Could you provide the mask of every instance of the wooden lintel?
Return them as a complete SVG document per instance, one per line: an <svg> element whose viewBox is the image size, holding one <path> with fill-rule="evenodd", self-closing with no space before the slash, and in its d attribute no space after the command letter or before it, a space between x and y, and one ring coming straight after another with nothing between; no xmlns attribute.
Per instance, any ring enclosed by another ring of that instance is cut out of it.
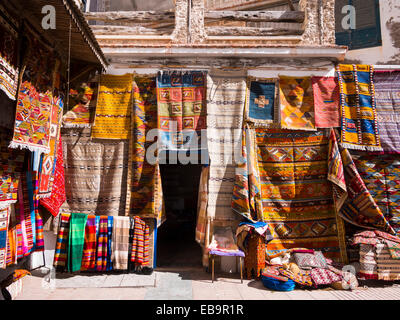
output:
<svg viewBox="0 0 400 320"><path fill-rule="evenodd" d="M205 19L225 19L241 21L254 22L303 22L305 18L305 13L302 11L209 11L204 14Z"/></svg>
<svg viewBox="0 0 400 320"><path fill-rule="evenodd" d="M170 31L162 32L164 31L153 29L147 28L140 26L135 27L127 26L114 26L108 25L104 26L96 25L91 26L91 27L95 35L159 35L170 34Z"/></svg>
<svg viewBox="0 0 400 320"><path fill-rule="evenodd" d="M304 30L301 24L290 24L286 23L281 26L265 27L230 27L210 27L206 28L207 35L212 36L262 36L285 35L299 35L303 34Z"/></svg>
<svg viewBox="0 0 400 320"><path fill-rule="evenodd" d="M136 23L151 22L167 22L175 21L175 12L171 11L110 11L106 12L89 12L85 13L85 18L88 20L104 21L113 22L132 22Z"/></svg>

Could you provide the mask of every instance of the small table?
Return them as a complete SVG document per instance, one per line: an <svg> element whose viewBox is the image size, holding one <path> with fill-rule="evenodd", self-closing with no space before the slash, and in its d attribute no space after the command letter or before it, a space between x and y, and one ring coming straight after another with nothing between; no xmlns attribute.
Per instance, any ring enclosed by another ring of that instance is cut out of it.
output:
<svg viewBox="0 0 400 320"><path fill-rule="evenodd" d="M215 256L232 256L239 257L240 261L240 269L241 283L243 283L243 257L245 257L245 255L243 251L238 250L238 251L229 252L219 251L214 249L209 251L209 256L211 256L212 266L212 282L214 282L214 262Z"/></svg>

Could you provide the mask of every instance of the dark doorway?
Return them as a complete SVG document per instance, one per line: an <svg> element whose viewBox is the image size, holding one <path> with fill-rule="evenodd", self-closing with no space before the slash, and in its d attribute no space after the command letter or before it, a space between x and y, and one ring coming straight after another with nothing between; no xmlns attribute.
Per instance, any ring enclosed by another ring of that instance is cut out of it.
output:
<svg viewBox="0 0 400 320"><path fill-rule="evenodd" d="M197 216L197 205L200 177L202 166L189 164L185 165L175 164L164 164L160 166L163 194L165 204L166 216L166 221L159 228L157 234L157 267L198 267L202 265L202 251L200 246L195 240L195 232Z"/></svg>

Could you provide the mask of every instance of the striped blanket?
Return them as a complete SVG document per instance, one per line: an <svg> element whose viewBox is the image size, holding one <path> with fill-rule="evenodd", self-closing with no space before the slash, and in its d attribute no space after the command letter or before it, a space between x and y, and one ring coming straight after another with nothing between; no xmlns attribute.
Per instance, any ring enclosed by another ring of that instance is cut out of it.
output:
<svg viewBox="0 0 400 320"><path fill-rule="evenodd" d="M86 224L85 228L84 241L83 253L82 257L81 270L83 271L88 270L92 270L95 268L96 256L96 221L96 216L92 215L88 215Z"/></svg>
<svg viewBox="0 0 400 320"><path fill-rule="evenodd" d="M8 226L9 222L9 208L4 208L6 209L0 209L0 269L5 269L6 267L6 263L7 243Z"/></svg>
<svg viewBox="0 0 400 320"><path fill-rule="evenodd" d="M82 258L84 245L85 235L85 228L88 216L86 214L78 213L72 213L70 220L69 234L68 249L68 271L73 272L79 271L81 268Z"/></svg>
<svg viewBox="0 0 400 320"><path fill-rule="evenodd" d="M393 259L388 248L387 243L378 243L376 246L376 253L377 271L379 280L385 280L389 281L400 280L400 259Z"/></svg>
<svg viewBox="0 0 400 320"><path fill-rule="evenodd" d="M57 237L54 257L53 264L56 268L57 271L64 271L67 266L68 252L69 228L71 215L69 214L62 213L60 219Z"/></svg>
<svg viewBox="0 0 400 320"><path fill-rule="evenodd" d="M112 244L112 254L113 270L124 270L128 269L128 261L129 243L130 221L130 217L113 217L114 219L113 225Z"/></svg>
<svg viewBox="0 0 400 320"><path fill-rule="evenodd" d="M136 216L134 218L134 227L133 225L134 230L132 242L131 259L131 263L136 266L145 266L149 264L149 249L150 241L149 226L142 220Z"/></svg>
<svg viewBox="0 0 400 320"><path fill-rule="evenodd" d="M106 216L100 216L99 219L99 224L97 230L97 239L96 262L96 271L106 271L107 264L108 244L108 217Z"/></svg>

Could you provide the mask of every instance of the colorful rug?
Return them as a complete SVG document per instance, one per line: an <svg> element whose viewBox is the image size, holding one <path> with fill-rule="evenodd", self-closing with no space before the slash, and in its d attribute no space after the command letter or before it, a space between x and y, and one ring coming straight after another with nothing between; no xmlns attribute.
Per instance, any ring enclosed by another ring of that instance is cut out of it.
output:
<svg viewBox="0 0 400 320"><path fill-rule="evenodd" d="M398 156L388 155L375 156L369 155L364 155L353 160L360 175L368 190L386 219L397 234L400 232L400 159Z"/></svg>
<svg viewBox="0 0 400 320"><path fill-rule="evenodd" d="M38 196L39 184L38 176L37 172L32 172L33 197L31 198L30 196L29 200L34 209L35 219L35 229L36 233L35 238L34 251L44 251L44 244L43 221L41 215L39 211L39 200Z"/></svg>
<svg viewBox="0 0 400 320"><path fill-rule="evenodd" d="M330 145L329 150L330 154L329 165L328 178L332 183L336 209L342 218L353 224L364 228L375 229L379 229L392 234L396 233L385 218L382 212L371 195L360 175L348 150L337 143L336 136L332 130L330 136Z"/></svg>
<svg viewBox="0 0 400 320"><path fill-rule="evenodd" d="M17 248L16 243L16 229L14 225L14 227L8 229L7 244L6 263L7 267L11 265L17 264L17 257L16 252Z"/></svg>
<svg viewBox="0 0 400 320"><path fill-rule="evenodd" d="M42 156L39 172L39 181L38 198L48 198L51 196L54 179L55 167L56 163L57 151L59 141L60 131L61 119L63 112L63 101L62 97L54 97L52 111L51 116L50 139L50 152Z"/></svg>
<svg viewBox="0 0 400 320"><path fill-rule="evenodd" d="M314 98L315 118L315 128L321 128L340 127L340 112L339 114L340 106L340 97L338 81L336 77L311 77Z"/></svg>
<svg viewBox="0 0 400 320"><path fill-rule="evenodd" d="M376 109L379 134L382 148L385 153L400 153L400 71L375 71L374 76Z"/></svg>
<svg viewBox="0 0 400 320"><path fill-rule="evenodd" d="M377 115L375 105L375 93L373 77L373 66L365 65L338 65L337 68L340 90L341 126L341 143L344 148L360 150L375 151L382 151L378 128Z"/></svg>
<svg viewBox="0 0 400 320"><path fill-rule="evenodd" d="M107 228L107 256L106 271L110 271L113 270L112 252L113 248L112 243L114 219L113 215L108 217Z"/></svg>
<svg viewBox="0 0 400 320"><path fill-rule="evenodd" d="M68 244L69 238L69 234L70 222L71 214L66 214L62 213L60 217L60 221L58 231L55 250L53 264L57 271L63 271L67 268L68 254L68 250L69 246Z"/></svg>
<svg viewBox="0 0 400 320"><path fill-rule="evenodd" d="M378 279L381 280L391 281L400 280L400 259L392 259L390 252L386 243L380 243L376 245L376 257L377 267Z"/></svg>
<svg viewBox="0 0 400 320"><path fill-rule="evenodd" d="M99 88L94 125L91 134L92 138L105 139L129 139L131 117L132 105L132 83L133 81L131 73L124 75L100 75Z"/></svg>
<svg viewBox="0 0 400 320"><path fill-rule="evenodd" d="M127 177L129 158L129 142L122 140L90 140L90 128L75 128L67 129L63 128L62 132L64 163L65 184L66 200L60 209L60 212L69 213L76 212L94 215L108 215L112 216L125 215L126 208L127 188Z"/></svg>
<svg viewBox="0 0 400 320"><path fill-rule="evenodd" d="M277 79L260 78L248 77L247 81L246 98L245 110L246 120L255 124L255 126L267 128L280 126L280 115L279 106L278 89L279 85Z"/></svg>
<svg viewBox="0 0 400 320"><path fill-rule="evenodd" d="M92 270L95 268L96 258L96 224L95 219L96 221L96 216L92 215L88 215L86 224L85 228L84 239L84 244L82 258L81 267L81 271Z"/></svg>
<svg viewBox="0 0 400 320"><path fill-rule="evenodd" d="M134 218L134 227L133 225L134 230L132 242L131 261L134 265L138 266L145 266L149 264L149 251L150 239L149 226L142 220L136 216Z"/></svg>
<svg viewBox="0 0 400 320"><path fill-rule="evenodd" d="M130 228L130 217L113 217L114 219L113 225L112 246L112 254L111 258L113 263L113 270L124 270L128 269L129 232Z"/></svg>
<svg viewBox="0 0 400 320"><path fill-rule="evenodd" d="M23 203L23 207L26 225L26 229L28 240L28 254L32 251L35 245L36 241L36 225L35 212L33 204L33 201L30 201L31 198L33 198L33 189L31 176L31 172L28 171L23 173L21 180L22 191Z"/></svg>
<svg viewBox="0 0 400 320"><path fill-rule="evenodd" d="M89 85L83 84L79 91L71 90L70 95L70 105L73 105L73 108L64 114L62 118L62 126L66 128L71 128L75 127L79 128L91 126L90 109L90 103L91 103L94 91Z"/></svg>
<svg viewBox="0 0 400 320"><path fill-rule="evenodd" d="M149 131L157 128L157 106L156 83L156 77L144 76L134 76L133 90L134 104L132 118L133 127L130 150L130 163L128 173L128 177L130 184L130 189L128 186L128 201L127 206L128 210L127 214L136 215L145 218L155 218L159 220L163 220L163 214L162 205L163 201L161 183L161 178L157 158L153 164L149 163L146 156L146 151L155 141L146 141L146 137Z"/></svg>
<svg viewBox="0 0 400 320"><path fill-rule="evenodd" d="M0 17L0 89L7 95L9 99L16 100L16 96L18 85L19 70L18 67L18 31L13 28L1 15Z"/></svg>
<svg viewBox="0 0 400 320"><path fill-rule="evenodd" d="M310 76L301 78L297 77L279 76L280 107L281 121L281 127L283 128L297 130L308 130L315 131L315 115L314 108L313 89Z"/></svg>
<svg viewBox="0 0 400 320"><path fill-rule="evenodd" d="M254 167L242 172L238 170L238 177L233 196L232 206L234 210L250 220L261 220L268 223L273 240L267 243L266 249L268 256L273 257L288 249L297 247L306 248L322 251L326 257L339 261L346 261L343 222L336 215L333 199L331 184L327 179L329 134L326 130L313 132L289 131L274 129L265 130L257 127L253 132L254 142ZM254 176L246 180L245 174ZM252 151L252 147L248 145L246 149ZM248 152L248 156L253 154Z"/></svg>
<svg viewBox="0 0 400 320"><path fill-rule="evenodd" d="M50 91L42 92L37 91L33 84L28 81L23 81L21 84L19 89L13 140L10 144L10 148L26 148L33 152L46 153L50 153L50 140L51 118L53 99L52 93Z"/></svg>
<svg viewBox="0 0 400 320"><path fill-rule="evenodd" d="M108 217L106 216L100 216L99 221L99 225L97 229L98 234L97 235L97 239L96 262L96 271L98 271L102 272L106 271L107 264L108 242Z"/></svg>
<svg viewBox="0 0 400 320"><path fill-rule="evenodd" d="M206 94L205 89L206 73L199 71L189 71L185 72L175 71L164 71L158 73L157 81L158 126L160 138L159 143L159 148L167 150L196 150L203 149L205 145L201 143L201 131L206 129Z"/></svg>
<svg viewBox="0 0 400 320"><path fill-rule="evenodd" d="M11 136L4 129L0 129L0 209L7 208L11 203L15 203L17 201L18 187L22 170L24 160L25 152L20 150L10 149L8 148L8 144L11 138Z"/></svg>
<svg viewBox="0 0 400 320"><path fill-rule="evenodd" d="M68 272L75 272L81 269L82 258L84 245L85 235L85 228L88 216L88 215L80 213L72 213L70 220L69 232L68 247Z"/></svg>
<svg viewBox="0 0 400 320"><path fill-rule="evenodd" d="M237 71L227 71L212 69L207 76L207 128L208 150L210 161L207 212L207 217L211 219L226 220L234 220L238 218L233 214L231 206L233 188L235 180L235 173L236 161L241 157L241 144L244 107L246 92L246 72L241 70Z"/></svg>
<svg viewBox="0 0 400 320"><path fill-rule="evenodd" d="M57 144L57 154L55 160L56 164L53 184L51 196L47 198L40 199L39 203L49 211L53 216L58 216L61 205L66 201L65 186L64 172L63 149L62 140L61 136Z"/></svg>
<svg viewBox="0 0 400 320"><path fill-rule="evenodd" d="M5 269L6 267L7 242L8 229L9 217L9 208L3 208L5 209L0 209L0 269Z"/></svg>

